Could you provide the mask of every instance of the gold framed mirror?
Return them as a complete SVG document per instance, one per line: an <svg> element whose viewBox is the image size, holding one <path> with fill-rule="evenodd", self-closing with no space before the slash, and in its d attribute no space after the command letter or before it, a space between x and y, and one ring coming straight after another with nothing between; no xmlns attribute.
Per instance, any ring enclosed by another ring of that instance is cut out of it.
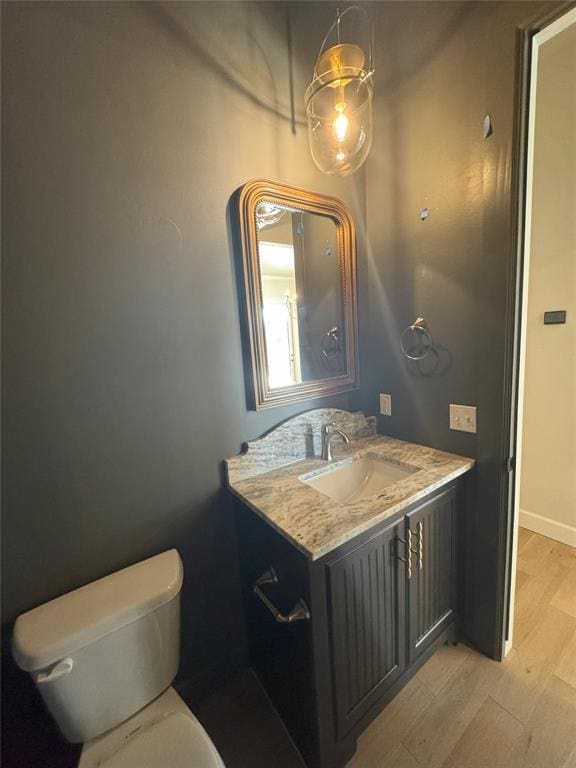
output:
<svg viewBox="0 0 576 768"><path fill-rule="evenodd" d="M256 410L353 390L358 387L358 365L356 279L356 240L354 223L346 207L335 198L264 180L247 182L238 192L239 236L242 260L244 362L248 407Z"/></svg>

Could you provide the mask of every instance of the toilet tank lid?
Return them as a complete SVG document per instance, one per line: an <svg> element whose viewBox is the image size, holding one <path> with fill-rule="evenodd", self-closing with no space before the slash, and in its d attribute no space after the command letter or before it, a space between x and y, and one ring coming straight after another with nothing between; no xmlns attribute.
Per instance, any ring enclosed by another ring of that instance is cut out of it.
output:
<svg viewBox="0 0 576 768"><path fill-rule="evenodd" d="M68 593L19 616L15 624L12 642L13 655L20 668L27 671L34 671L42 669L153 611L177 596L181 589L183 574L182 562L175 548L107 576Z"/></svg>

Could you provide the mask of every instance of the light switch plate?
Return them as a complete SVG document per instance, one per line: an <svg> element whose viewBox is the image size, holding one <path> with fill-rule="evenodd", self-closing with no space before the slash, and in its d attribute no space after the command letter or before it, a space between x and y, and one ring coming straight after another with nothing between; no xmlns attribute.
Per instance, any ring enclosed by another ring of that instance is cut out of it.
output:
<svg viewBox="0 0 576 768"><path fill-rule="evenodd" d="M450 404L450 429L472 433L477 433L477 408L473 406L469 406Z"/></svg>
<svg viewBox="0 0 576 768"><path fill-rule="evenodd" d="M391 394L380 394L380 411L381 415L391 416Z"/></svg>

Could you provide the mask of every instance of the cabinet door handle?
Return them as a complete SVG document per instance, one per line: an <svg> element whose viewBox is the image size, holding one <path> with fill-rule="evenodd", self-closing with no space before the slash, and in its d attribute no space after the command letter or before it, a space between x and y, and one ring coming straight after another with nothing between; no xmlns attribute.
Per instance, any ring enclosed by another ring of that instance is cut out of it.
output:
<svg viewBox="0 0 576 768"><path fill-rule="evenodd" d="M397 554L398 559L407 564L407 577L409 581L412 576L412 531L408 528L407 536L407 540L403 539L400 536L396 537L398 541L402 542L405 546L406 553L407 557L404 558Z"/></svg>
<svg viewBox="0 0 576 768"><path fill-rule="evenodd" d="M421 520L418 524L418 566L421 571L423 567L423 523Z"/></svg>
<svg viewBox="0 0 576 768"><path fill-rule="evenodd" d="M254 592L257 596L272 614L277 622L287 624L303 620L309 620L311 616L307 605L301 597L288 614L283 614L270 600L264 592L261 587L266 584L278 584L278 578L273 567L269 567L256 581L253 588Z"/></svg>

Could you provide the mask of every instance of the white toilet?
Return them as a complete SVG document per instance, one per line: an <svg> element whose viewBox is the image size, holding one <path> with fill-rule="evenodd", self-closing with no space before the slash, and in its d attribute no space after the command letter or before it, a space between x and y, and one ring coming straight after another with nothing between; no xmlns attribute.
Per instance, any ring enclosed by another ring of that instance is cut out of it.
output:
<svg viewBox="0 0 576 768"><path fill-rule="evenodd" d="M182 582L182 563L177 551L173 549L75 590L20 616L16 621L13 638L13 654L21 669L30 672L48 708L67 740L84 744L78 768L224 768L224 764L206 732L171 685L178 669L180 638L180 593Z"/></svg>

